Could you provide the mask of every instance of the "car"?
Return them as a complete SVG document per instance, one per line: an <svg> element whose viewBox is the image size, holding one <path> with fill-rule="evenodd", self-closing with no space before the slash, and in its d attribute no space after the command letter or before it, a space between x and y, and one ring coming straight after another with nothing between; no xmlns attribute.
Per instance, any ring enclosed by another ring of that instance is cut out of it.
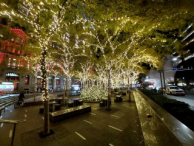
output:
<svg viewBox="0 0 194 146"><path fill-rule="evenodd" d="M185 91L177 86L170 86L166 88L166 94L176 95L180 95L185 96Z"/></svg>

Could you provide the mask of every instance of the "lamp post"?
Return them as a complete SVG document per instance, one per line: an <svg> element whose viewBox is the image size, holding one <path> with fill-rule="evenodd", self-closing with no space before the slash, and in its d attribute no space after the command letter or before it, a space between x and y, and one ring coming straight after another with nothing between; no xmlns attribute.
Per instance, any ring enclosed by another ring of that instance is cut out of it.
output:
<svg viewBox="0 0 194 146"><path fill-rule="evenodd" d="M161 71L162 73L161 69L159 72L160 74L160 80L161 84L162 94L163 96L163 87L162 78Z"/></svg>
<svg viewBox="0 0 194 146"><path fill-rule="evenodd" d="M166 89L165 80L164 70L162 70L163 78L164 91L163 95L164 94L166 93Z"/></svg>

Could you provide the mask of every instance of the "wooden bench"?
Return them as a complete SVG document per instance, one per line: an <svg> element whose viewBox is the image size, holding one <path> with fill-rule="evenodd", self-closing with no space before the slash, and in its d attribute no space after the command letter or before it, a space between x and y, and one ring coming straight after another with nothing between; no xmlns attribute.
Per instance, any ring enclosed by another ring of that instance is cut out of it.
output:
<svg viewBox="0 0 194 146"><path fill-rule="evenodd" d="M56 112L52 112L49 114L50 118L51 121L54 122L60 121L63 120L70 118L86 113L91 112L91 106L85 106L81 105L83 106L79 106L63 110L58 111Z"/></svg>

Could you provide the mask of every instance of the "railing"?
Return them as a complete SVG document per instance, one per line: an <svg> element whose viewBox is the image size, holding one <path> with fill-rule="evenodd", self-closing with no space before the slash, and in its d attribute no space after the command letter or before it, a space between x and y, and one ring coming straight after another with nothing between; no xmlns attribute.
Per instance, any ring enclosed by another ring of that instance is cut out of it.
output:
<svg viewBox="0 0 194 146"><path fill-rule="evenodd" d="M11 146L13 146L14 139L16 127L17 123L25 121L26 120L12 120L0 119L0 123L13 124L14 124L13 131L12 135Z"/></svg>
<svg viewBox="0 0 194 146"><path fill-rule="evenodd" d="M178 146L180 145L189 146L193 146L194 142L194 132L174 117L167 112L148 97L139 91L134 91L136 92L133 92L135 100L137 107L139 117L145 142L145 145L155 145L159 146L174 145Z"/></svg>

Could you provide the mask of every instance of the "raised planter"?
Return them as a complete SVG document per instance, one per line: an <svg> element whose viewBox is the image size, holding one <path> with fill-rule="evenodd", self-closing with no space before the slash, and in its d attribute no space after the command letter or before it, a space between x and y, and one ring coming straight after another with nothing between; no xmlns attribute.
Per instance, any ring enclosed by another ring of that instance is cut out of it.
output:
<svg viewBox="0 0 194 146"><path fill-rule="evenodd" d="M193 136L194 138L194 132L191 130L181 122L174 117L166 111L144 94L139 91L135 91L137 92L133 92L138 112L142 130L144 136L144 140L146 145L150 145L165 146L170 144L171 145L177 145L193 146L194 141ZM154 137L154 139L152 138L150 137Z"/></svg>

